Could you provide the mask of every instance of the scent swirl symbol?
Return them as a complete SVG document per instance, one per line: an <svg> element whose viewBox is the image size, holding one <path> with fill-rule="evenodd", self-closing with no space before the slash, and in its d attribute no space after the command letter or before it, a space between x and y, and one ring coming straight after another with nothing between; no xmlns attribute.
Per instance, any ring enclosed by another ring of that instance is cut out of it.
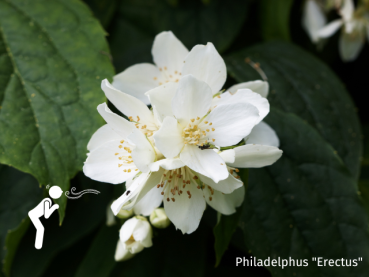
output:
<svg viewBox="0 0 369 277"><path fill-rule="evenodd" d="M96 190L92 189L87 189L80 192L75 193L76 188L74 187L71 188L71 194L74 196L69 196L70 192L68 191L65 192L65 196L69 199L76 199L80 198L83 194L90 193L95 194L99 194L100 192Z"/></svg>

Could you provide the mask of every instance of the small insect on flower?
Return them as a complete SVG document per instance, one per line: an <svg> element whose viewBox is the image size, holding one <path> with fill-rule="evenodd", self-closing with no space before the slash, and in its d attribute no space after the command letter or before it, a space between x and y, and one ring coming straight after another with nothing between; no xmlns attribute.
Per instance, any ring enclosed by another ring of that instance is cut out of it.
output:
<svg viewBox="0 0 369 277"><path fill-rule="evenodd" d="M126 195L129 195L130 191L129 189L126 193Z"/></svg>
<svg viewBox="0 0 369 277"><path fill-rule="evenodd" d="M198 147L202 150L209 149L211 149L213 148L211 144L210 146L210 143L207 143L205 144L204 144Z"/></svg>

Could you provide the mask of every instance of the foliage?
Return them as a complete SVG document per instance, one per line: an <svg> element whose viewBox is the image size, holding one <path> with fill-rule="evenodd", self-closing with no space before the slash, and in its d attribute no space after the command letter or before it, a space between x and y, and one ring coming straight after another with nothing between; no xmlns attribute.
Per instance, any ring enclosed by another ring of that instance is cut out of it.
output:
<svg viewBox="0 0 369 277"><path fill-rule="evenodd" d="M225 1L217 0L111 0L107 1L85 0L0 0L0 276L210 276L223 276L227 274L238 276L368 276L369 268L369 150L368 113L362 100L363 88L368 87L367 69L368 51L367 45L355 63L342 64L337 50L318 52L309 41L301 26L302 1L244 0ZM155 229L153 245L128 261L116 263L114 257L120 222L111 227L106 226L106 210L110 202L120 196L124 187L92 181L80 173L87 153L86 147L91 135L104 123L95 108L106 100L100 88L101 80L120 72L135 63L152 62L151 47L155 34L169 29L190 49L197 44L213 43L224 58L229 72L227 87L237 83L261 79L267 80L270 86L268 99L272 110L265 120L278 134L284 154L278 162L266 168L244 170L240 174L247 186L245 201L235 214L218 218L213 210L208 206L198 230L191 235L183 235L172 226L163 230ZM97 189L101 194L84 196L80 200L56 201L60 206L59 215L43 221L46 230L43 250L34 249L35 230L26 214L47 194L46 185L58 185L66 192L72 185L78 190ZM252 256L262 259L279 257L309 260L309 267L235 267L235 258ZM357 267L317 267L311 257L335 259L364 259ZM363 139L360 123L365 124ZM333 49L328 41L326 48ZM358 119L357 106L361 107Z"/></svg>

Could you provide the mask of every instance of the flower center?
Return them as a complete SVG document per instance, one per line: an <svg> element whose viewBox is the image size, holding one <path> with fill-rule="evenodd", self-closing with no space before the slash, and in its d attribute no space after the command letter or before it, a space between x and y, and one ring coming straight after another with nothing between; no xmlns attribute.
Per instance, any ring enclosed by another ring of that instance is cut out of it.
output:
<svg viewBox="0 0 369 277"><path fill-rule="evenodd" d="M132 151L130 147L126 146L124 146L124 140L121 140L119 145L118 148L121 149L120 151L115 153L114 155L118 157L118 167L134 166L132 156L130 155ZM132 172L130 171L134 169L129 168L129 169L126 168L122 171L127 172ZM137 167L135 170L136 171L138 171Z"/></svg>
<svg viewBox="0 0 369 277"><path fill-rule="evenodd" d="M175 203L175 198L172 197L176 195L181 196L184 192L190 200L192 196L190 191L188 188L196 182L198 189L202 189L203 185L196 180L200 179L187 167L183 167L178 169L170 170L165 170L161 178L160 182L157 186L158 189L162 188L163 190L161 193L168 202L171 200Z"/></svg>
<svg viewBox="0 0 369 277"><path fill-rule="evenodd" d="M158 130L159 129L152 126L148 127L146 124L140 123L140 118L138 115L136 122L135 119L131 116L129 117L128 117L131 122L135 123L136 128L138 129L148 137L150 137L152 136L154 132Z"/></svg>
<svg viewBox="0 0 369 277"><path fill-rule="evenodd" d="M199 116L195 119L191 119L191 123L189 123L187 127L184 128L182 132L182 136L184 140L184 144L196 145L202 147L212 141L213 143L216 139L209 139L209 133L216 130L214 129L216 128L211 127L212 123L207 121L203 123L210 125L208 126L203 126L206 128L202 129L197 125L194 123L200 120Z"/></svg>
<svg viewBox="0 0 369 277"><path fill-rule="evenodd" d="M153 79L156 81L158 81L159 86L163 84L163 83L174 82L179 82L179 81L181 77L181 73L177 71L177 70L172 73L169 72L166 66L162 67L164 68L159 68L160 72L162 73L161 76L163 78L154 77Z"/></svg>

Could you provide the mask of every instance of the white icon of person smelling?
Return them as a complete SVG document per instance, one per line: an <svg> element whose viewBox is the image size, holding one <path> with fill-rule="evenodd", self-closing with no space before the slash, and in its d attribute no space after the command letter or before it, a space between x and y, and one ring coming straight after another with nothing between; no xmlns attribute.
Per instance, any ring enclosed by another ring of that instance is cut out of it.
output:
<svg viewBox="0 0 369 277"><path fill-rule="evenodd" d="M52 204L52 200L49 198L45 198L33 209L28 213L29 216L36 229L36 233L35 246L36 249L41 249L43 244L43 240L44 234L45 229L40 220L40 219L43 215L47 220L55 210L59 208L59 204ZM55 199L59 199L63 192L59 186L52 186L49 191L49 194L51 198Z"/></svg>

